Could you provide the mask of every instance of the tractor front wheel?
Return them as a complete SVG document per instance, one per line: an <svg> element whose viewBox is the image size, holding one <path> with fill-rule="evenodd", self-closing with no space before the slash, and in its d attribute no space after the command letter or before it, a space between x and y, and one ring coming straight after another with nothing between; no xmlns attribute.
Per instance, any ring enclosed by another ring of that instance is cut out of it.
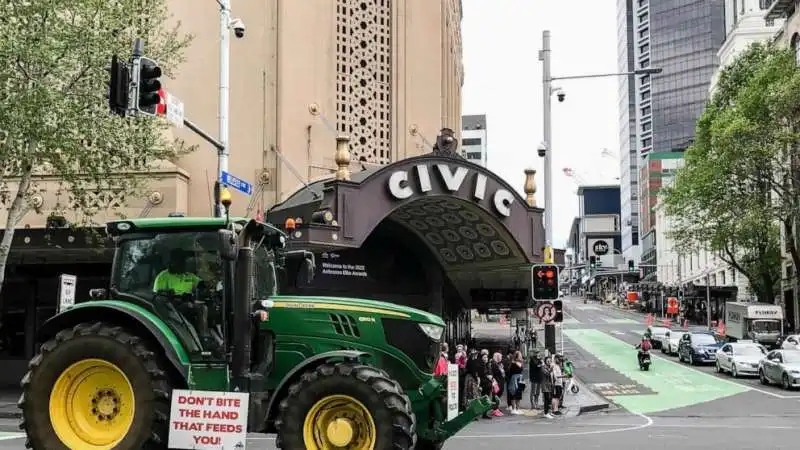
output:
<svg viewBox="0 0 800 450"><path fill-rule="evenodd" d="M334 364L325 364L303 374L299 381L290 387L288 394L281 402L279 416L275 423L277 430L277 447L288 450L327 450L335 448L345 448L355 450L406 450L414 447L415 421L410 402L400 386L382 370L355 362L343 362Z"/></svg>
<svg viewBox="0 0 800 450"><path fill-rule="evenodd" d="M129 450L166 448L167 440L171 387L165 371L156 355L137 337L123 328L100 322L78 324L72 328L62 330L53 338L42 345L40 351L29 363L29 371L22 380L23 393L19 403L24 418L20 426L28 436L27 447L35 449L63 450Z"/></svg>

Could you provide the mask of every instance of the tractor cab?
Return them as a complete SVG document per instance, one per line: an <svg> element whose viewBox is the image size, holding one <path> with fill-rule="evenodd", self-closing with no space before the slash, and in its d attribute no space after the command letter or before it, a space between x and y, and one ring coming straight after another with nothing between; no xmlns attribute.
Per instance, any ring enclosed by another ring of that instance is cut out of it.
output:
<svg viewBox="0 0 800 450"><path fill-rule="evenodd" d="M268 224L246 219L234 219L229 222L221 218L179 218L141 219L107 223L107 232L114 238L116 248L110 284L110 297L137 304L156 314L178 337L193 361L225 361L232 337L234 298L237 268L250 274L247 288L252 299L266 300L278 293L279 271L286 257L285 236L280 230ZM252 257L245 263L248 267L237 267L236 256L237 248L242 246L253 248ZM106 296L99 293L95 297Z"/></svg>

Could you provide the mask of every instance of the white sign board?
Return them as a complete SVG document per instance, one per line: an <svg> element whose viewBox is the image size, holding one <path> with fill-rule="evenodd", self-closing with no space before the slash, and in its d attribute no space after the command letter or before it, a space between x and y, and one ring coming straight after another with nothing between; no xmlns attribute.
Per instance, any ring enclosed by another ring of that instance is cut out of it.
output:
<svg viewBox="0 0 800 450"><path fill-rule="evenodd" d="M448 364L447 381L447 421L455 419L459 414L459 368L457 364Z"/></svg>
<svg viewBox="0 0 800 450"><path fill-rule="evenodd" d="M179 128L182 128L184 125L184 104L175 96L170 94L167 95L166 116L167 121Z"/></svg>
<svg viewBox="0 0 800 450"><path fill-rule="evenodd" d="M75 275L61 274L59 278L60 279L59 292L59 300L57 313L60 313L71 307L75 304L77 278Z"/></svg>
<svg viewBox="0 0 800 450"><path fill-rule="evenodd" d="M174 390L172 394L168 447L172 449L213 450L244 450L246 446L249 393L202 391Z"/></svg>

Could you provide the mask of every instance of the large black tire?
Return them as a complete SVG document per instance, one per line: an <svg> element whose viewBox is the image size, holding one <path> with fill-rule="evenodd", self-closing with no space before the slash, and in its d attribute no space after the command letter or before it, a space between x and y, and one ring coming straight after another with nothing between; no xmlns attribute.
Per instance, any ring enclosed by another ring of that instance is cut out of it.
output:
<svg viewBox="0 0 800 450"><path fill-rule="evenodd" d="M24 377L21 384L23 392L18 404L22 411L23 418L20 427L27 435L26 447L38 450L71 450L60 439L54 430L48 412L52 388L62 372L76 362L88 359L101 359L116 365L125 375L133 388L135 409L133 422L126 436L114 449L121 450L166 449L168 436L171 384L163 364L156 355L142 340L124 328L100 322L79 324L69 329L62 330L41 346L40 351L29 363L29 371Z"/></svg>
<svg viewBox="0 0 800 450"><path fill-rule="evenodd" d="M340 394L349 396L362 403L368 410L375 424L376 430L376 439L374 450L405 450L414 448L415 438L415 420L410 401L398 383L383 370L356 362L343 362L332 364L324 364L303 374L298 382L291 386L286 397L281 400L278 417L275 422L277 433L276 445L280 448L288 450L306 450L303 429L306 416L315 404L324 397Z"/></svg>

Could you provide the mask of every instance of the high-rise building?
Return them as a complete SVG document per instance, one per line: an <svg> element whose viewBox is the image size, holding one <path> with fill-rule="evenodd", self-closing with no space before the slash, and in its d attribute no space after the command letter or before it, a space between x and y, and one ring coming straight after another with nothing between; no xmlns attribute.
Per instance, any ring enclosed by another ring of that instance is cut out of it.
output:
<svg viewBox="0 0 800 450"><path fill-rule="evenodd" d="M644 74L623 78L623 83L630 83L633 77L634 89L623 85L620 90L620 103L630 110L632 92L635 106L629 114L635 116L635 139L633 144L621 152L621 168L630 172L621 176L630 186L643 163L642 157L651 152L667 152L685 149L693 139L696 121L701 115L709 94L708 89L709 83L718 65L717 52L725 39L725 15L724 0L619 0L620 11L618 17L620 33L620 69L631 71L629 55L633 51L633 70L656 68L663 70L658 74ZM633 219L635 209L623 205L622 225L631 229L623 232L623 250L627 257L653 252L652 248L635 248L632 237L634 230L638 231L638 240L645 242L644 236L653 230L650 220L645 228L640 214L637 225ZM633 138L634 133L624 130L634 122L620 113L620 126L623 145ZM638 193L622 193L622 204L630 204L638 198L638 205L642 205L642 186L637 182ZM627 164L632 148L638 149L637 164ZM648 196L657 195L648 188Z"/></svg>
<svg viewBox="0 0 800 450"><path fill-rule="evenodd" d="M469 161L480 165L486 167L487 163L487 140L486 115L464 115L462 118L462 136L461 147L462 155Z"/></svg>
<svg viewBox="0 0 800 450"><path fill-rule="evenodd" d="M636 114L636 79L634 75L619 77L619 95L618 108L619 114L620 180L621 209L620 214L621 228L621 242L623 253L627 259L633 259L638 260L639 231L638 214L639 206L638 170L639 158L637 149ZM635 71L633 3L637 0L618 0L617 8L618 58L618 70L621 74Z"/></svg>

